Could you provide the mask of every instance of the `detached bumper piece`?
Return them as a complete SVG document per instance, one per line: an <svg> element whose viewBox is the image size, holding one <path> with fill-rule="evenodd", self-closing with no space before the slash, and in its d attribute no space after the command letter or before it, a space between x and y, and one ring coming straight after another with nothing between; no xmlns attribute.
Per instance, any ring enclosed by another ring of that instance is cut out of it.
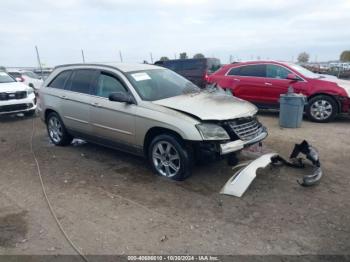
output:
<svg viewBox="0 0 350 262"><path fill-rule="evenodd" d="M298 183L303 186L312 186L318 183L321 178L323 174L321 167L317 150L313 147L309 145L307 141L304 140L301 144L296 144L290 156L290 161L285 159L276 153L271 153L263 155L258 158L247 164L243 164L241 169L234 174L226 183L220 192L222 194L232 195L234 196L241 197L255 178L256 176L256 171L260 168L264 168L271 164L275 166L283 164L284 165L295 168L304 168L303 158L298 158L300 153L304 154L308 160L312 163L314 167L314 172L310 175L305 175L302 180L298 180Z"/></svg>
<svg viewBox="0 0 350 262"><path fill-rule="evenodd" d="M305 140L300 144L296 144L290 156L291 162L288 161L279 156L272 158L272 164L276 164L280 162L288 166L298 168L304 168L303 158L298 158L300 153L305 155L307 159L311 162L314 167L314 172L310 175L305 175L302 180L297 180L300 185L305 186L312 186L319 182L323 174L323 173L319 159L319 155L317 149L313 147Z"/></svg>
<svg viewBox="0 0 350 262"><path fill-rule="evenodd" d="M234 176L229 179L222 189L220 193L234 196L241 197L255 178L256 176L256 171L260 168L264 168L268 166L272 162L271 158L278 156L277 153L266 154L261 156L257 159L251 162L244 167L240 170L235 173Z"/></svg>

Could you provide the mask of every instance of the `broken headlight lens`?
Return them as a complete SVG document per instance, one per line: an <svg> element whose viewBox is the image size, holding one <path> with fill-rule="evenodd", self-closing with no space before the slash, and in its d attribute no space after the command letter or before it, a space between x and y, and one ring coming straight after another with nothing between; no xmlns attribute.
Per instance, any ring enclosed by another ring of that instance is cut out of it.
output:
<svg viewBox="0 0 350 262"><path fill-rule="evenodd" d="M200 124L196 125L196 126L200 133L204 141L205 140L223 140L230 139L230 138L226 131L221 126L214 124L206 123L204 124Z"/></svg>

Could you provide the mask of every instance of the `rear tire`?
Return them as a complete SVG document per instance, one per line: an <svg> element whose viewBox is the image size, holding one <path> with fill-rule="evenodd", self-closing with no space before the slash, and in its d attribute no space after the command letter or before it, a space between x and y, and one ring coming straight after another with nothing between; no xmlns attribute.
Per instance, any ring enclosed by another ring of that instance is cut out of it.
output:
<svg viewBox="0 0 350 262"><path fill-rule="evenodd" d="M51 112L48 116L46 120L47 129L49 137L53 144L54 144L58 146L64 146L68 145L72 142L73 138L67 131L62 120L56 112Z"/></svg>
<svg viewBox="0 0 350 262"><path fill-rule="evenodd" d="M167 134L162 134L155 137L150 144L148 150L148 158L154 172L161 176L163 176L173 180L183 180L191 175L192 163L191 158L186 148L183 144L181 140L175 136Z"/></svg>
<svg viewBox="0 0 350 262"><path fill-rule="evenodd" d="M338 106L336 102L332 97L325 95L317 95L309 100L306 108L306 112L307 116L311 121L315 122L324 123L332 121L336 116L338 112Z"/></svg>

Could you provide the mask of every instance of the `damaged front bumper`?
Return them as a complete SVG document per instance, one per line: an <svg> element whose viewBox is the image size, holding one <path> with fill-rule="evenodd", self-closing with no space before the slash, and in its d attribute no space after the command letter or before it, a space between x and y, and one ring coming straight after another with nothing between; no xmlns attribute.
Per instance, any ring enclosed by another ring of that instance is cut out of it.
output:
<svg viewBox="0 0 350 262"><path fill-rule="evenodd" d="M268 135L267 129L263 127L261 133L251 140L245 141L239 139L234 141L232 141L225 143L220 144L220 154L223 155L238 151L242 149L247 146L255 144L265 139Z"/></svg>

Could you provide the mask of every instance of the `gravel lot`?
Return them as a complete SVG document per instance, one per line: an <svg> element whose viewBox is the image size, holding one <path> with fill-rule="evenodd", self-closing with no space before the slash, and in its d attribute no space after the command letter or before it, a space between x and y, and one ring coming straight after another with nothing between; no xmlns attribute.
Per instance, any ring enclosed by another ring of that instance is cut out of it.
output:
<svg viewBox="0 0 350 262"><path fill-rule="evenodd" d="M268 127L270 135L264 142L263 151L276 151L288 157L294 145L306 139L319 150L325 174L319 186L304 189L295 181L309 170L297 170L284 167L277 169L268 168L262 171L242 198L227 196L218 193L223 185L232 175L232 169L223 161L195 167L193 176L183 182L174 182L155 176L143 159L87 143L80 143L67 147L56 147L49 143L45 127L39 118L1 117L0 125L0 254L75 254L58 229L44 200L30 147L32 120L35 124L34 149L38 158L49 197L60 221L76 245L80 247L84 254L283 254L350 254L350 118L342 118L331 124L317 124L304 121L301 129L282 129L278 127L278 115L274 113L262 113L259 119Z"/></svg>

